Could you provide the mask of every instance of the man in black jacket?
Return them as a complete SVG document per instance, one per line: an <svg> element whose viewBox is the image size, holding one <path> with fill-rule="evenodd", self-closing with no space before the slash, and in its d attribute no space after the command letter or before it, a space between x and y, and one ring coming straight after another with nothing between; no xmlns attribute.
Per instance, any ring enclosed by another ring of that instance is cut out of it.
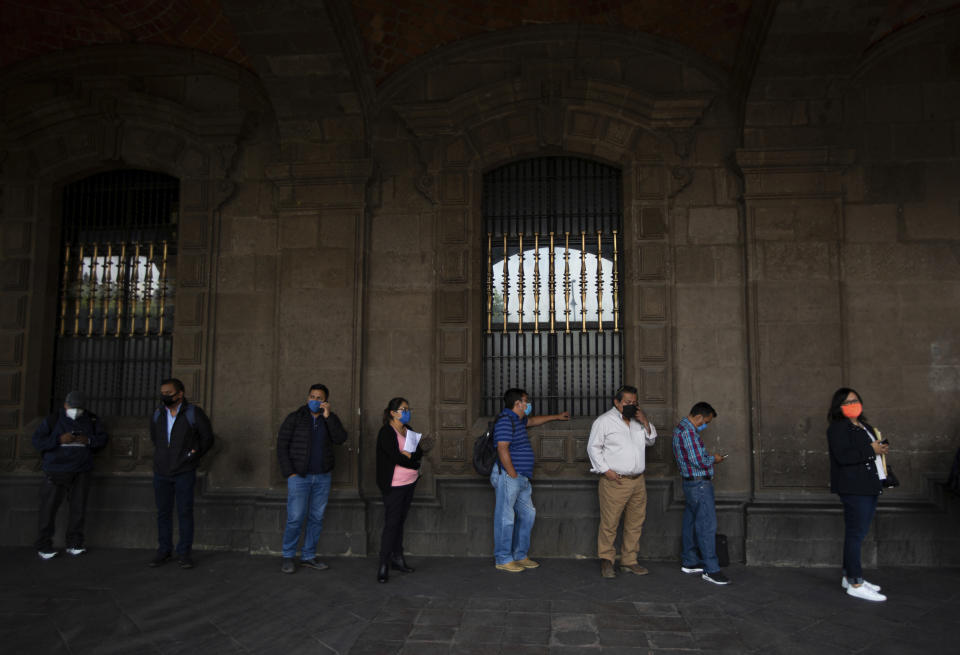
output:
<svg viewBox="0 0 960 655"><path fill-rule="evenodd" d="M155 558L148 563L152 567L159 566L170 558L173 550L172 533L172 515L175 501L178 517L179 539L176 548L180 567L186 569L194 567L191 555L194 528L193 517L194 490L198 461L211 447L214 441L210 420L201 408L188 402L185 397L185 387L178 378L162 380L160 390L163 406L155 411L150 426L150 434L154 447L154 489L157 508L158 548Z"/></svg>
<svg viewBox="0 0 960 655"><path fill-rule="evenodd" d="M32 444L42 455L43 480L40 492L39 535L35 545L41 559L48 560L58 555L52 544L57 513L64 496L68 499L69 511L66 535L66 552L74 557L85 552L84 533L85 510L93 464L93 453L107 445L107 437L96 415L86 410L86 400L78 390L67 394L63 408L45 419L32 436Z"/></svg>
<svg viewBox="0 0 960 655"><path fill-rule="evenodd" d="M328 389L322 384L313 384L309 391L307 403L287 416L278 432L277 455L282 475L287 480L288 492L287 518L282 547L282 573L295 573L294 559L304 521L307 517L306 533L301 551L301 565L318 570L330 568L315 556L331 485L331 472L334 467L333 445L345 443L347 434L336 414L332 412L328 401Z"/></svg>

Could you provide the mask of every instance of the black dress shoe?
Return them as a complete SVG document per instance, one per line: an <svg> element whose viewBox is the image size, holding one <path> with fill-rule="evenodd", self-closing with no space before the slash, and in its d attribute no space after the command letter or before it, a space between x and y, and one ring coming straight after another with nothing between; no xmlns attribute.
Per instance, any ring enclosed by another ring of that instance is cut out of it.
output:
<svg viewBox="0 0 960 655"><path fill-rule="evenodd" d="M377 579L378 583L384 583L388 582L388 565L385 563L381 563L379 567L378 572Z"/></svg>
<svg viewBox="0 0 960 655"><path fill-rule="evenodd" d="M409 567L405 561L403 554L396 556L392 557L390 564L393 569L405 573L411 573L415 571L415 568Z"/></svg>
<svg viewBox="0 0 960 655"><path fill-rule="evenodd" d="M155 556L148 564L149 567L156 567L160 566L170 559L172 553L166 552L158 551Z"/></svg>
<svg viewBox="0 0 960 655"><path fill-rule="evenodd" d="M181 569L192 569L194 566L194 562L189 554L183 554L178 557L178 564Z"/></svg>

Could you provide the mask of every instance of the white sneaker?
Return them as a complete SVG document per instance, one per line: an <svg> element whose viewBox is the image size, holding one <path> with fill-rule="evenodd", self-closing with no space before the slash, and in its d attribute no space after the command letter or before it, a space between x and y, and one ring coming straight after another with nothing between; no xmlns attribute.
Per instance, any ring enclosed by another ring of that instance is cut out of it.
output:
<svg viewBox="0 0 960 655"><path fill-rule="evenodd" d="M83 546L78 548L67 548L66 551L69 555L73 556L77 556L82 554L86 552L86 550Z"/></svg>
<svg viewBox="0 0 960 655"><path fill-rule="evenodd" d="M686 574L696 574L703 573L704 569L702 567L696 566L686 567L688 566L681 566L681 571Z"/></svg>
<svg viewBox="0 0 960 655"><path fill-rule="evenodd" d="M858 587L851 585L848 587L846 593L851 596L862 599L877 602L881 602L887 600L886 596L870 589L864 584Z"/></svg>
<svg viewBox="0 0 960 655"><path fill-rule="evenodd" d="M57 555L57 551L53 550L46 551L42 550L38 550L38 555L41 559L46 560L51 559Z"/></svg>
<svg viewBox="0 0 960 655"><path fill-rule="evenodd" d="M879 592L882 588L880 586L869 582L863 579L862 585L866 587L875 592ZM847 589L851 586L845 576L842 576L842 589Z"/></svg>

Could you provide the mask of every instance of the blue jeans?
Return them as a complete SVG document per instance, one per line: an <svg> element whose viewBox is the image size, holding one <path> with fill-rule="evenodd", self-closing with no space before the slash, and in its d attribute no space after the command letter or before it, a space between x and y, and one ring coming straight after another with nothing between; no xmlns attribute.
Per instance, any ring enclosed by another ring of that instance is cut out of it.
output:
<svg viewBox="0 0 960 655"><path fill-rule="evenodd" d="M715 542L717 526L713 483L705 480L684 481L682 485L685 499L685 507L682 525L682 565L686 567L695 567L701 564L707 573L717 573L720 569L716 553L716 546Z"/></svg>
<svg viewBox="0 0 960 655"><path fill-rule="evenodd" d="M330 492L332 474L328 472L322 474L294 475L288 478L287 519L283 537L282 554L283 558L293 558L296 554L302 526L305 518L307 518L307 528L301 552L301 560L309 560L315 557L317 544L322 530L323 520Z"/></svg>
<svg viewBox="0 0 960 655"><path fill-rule="evenodd" d="M512 478L495 465L490 479L496 493L496 502L494 516L494 552L496 565L503 564L527 558L530 545L530 538L535 519L536 511L532 501L532 486L529 478L518 474L517 478Z"/></svg>
<svg viewBox="0 0 960 655"><path fill-rule="evenodd" d="M178 517L178 540L176 551L178 555L189 555L192 548L194 530L193 511L196 474L195 469L172 476L154 474L154 487L157 510L158 538L158 552L171 553L173 549L172 542L172 514L175 501Z"/></svg>
<svg viewBox="0 0 960 655"><path fill-rule="evenodd" d="M840 498L843 504L844 513L845 535L843 551L843 574L850 584L859 584L863 582L861 561L861 549L862 543L869 530L870 525L875 512L878 500L878 495L862 495L840 494Z"/></svg>

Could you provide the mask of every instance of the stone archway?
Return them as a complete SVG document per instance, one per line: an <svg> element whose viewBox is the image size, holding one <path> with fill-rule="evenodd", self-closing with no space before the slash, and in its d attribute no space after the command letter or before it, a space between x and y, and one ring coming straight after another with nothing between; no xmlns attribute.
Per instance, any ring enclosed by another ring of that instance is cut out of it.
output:
<svg viewBox="0 0 960 655"><path fill-rule="evenodd" d="M0 298L0 305L10 309L5 340L9 346L0 374L3 384L2 455L2 468L17 470L33 465L29 437L31 424L46 413L52 352L47 326L54 320L60 231L59 196L62 185L95 172L119 168L138 168L165 173L180 179L176 334L173 349L173 373L184 381L198 403L210 403L213 310L219 208L233 195L236 160L241 145L269 110L249 72L236 65L196 53L186 57L177 49L112 46L52 55L12 68L0 80L5 95L19 102L8 106L2 125L2 187L5 200L2 224L8 245L2 256L3 269L10 272ZM143 454L151 452L141 426L122 422L111 444L112 467L118 470L142 470L147 466ZM230 91L237 102L242 87L247 100L225 111ZM16 433L27 435L14 446Z"/></svg>
<svg viewBox="0 0 960 655"><path fill-rule="evenodd" d="M480 409L482 289L481 187L484 172L507 162L546 155L578 156L614 165L623 170L625 279L622 288L627 378L646 390L643 400L658 426L672 425L678 400L674 341L678 330L675 306L677 289L672 263L675 249L687 242L675 235L676 226L687 227L690 206L712 223L715 178L724 176L734 127L712 110L725 102L723 76L712 82L690 61L678 64L675 49L665 50L652 42L613 45L688 70L673 89L649 87L603 76L591 54L564 60L523 58L536 46L546 52L562 52L569 33L559 28L490 37L488 50L482 39L433 54L383 86L372 149L385 190L374 209L373 260L392 252L418 273L419 289L402 282L402 269L373 269L368 294L402 294L409 302L429 309L431 320L417 322L429 337L418 352L417 379L397 368L396 376L418 390L412 404L430 403L429 425L439 438L424 485L445 505L465 506L467 511L442 529L470 541L469 552L485 552L487 541L471 531L485 529L486 503L470 485L476 479L470 463L472 438L487 425ZM558 555L592 552L595 482L586 476L585 445L591 417L580 422L546 430L542 443L551 450L548 465L538 467L537 478L554 482L555 501L574 512L562 520L537 520ZM429 240L430 261L414 261L376 237L378 228L398 236L412 233ZM370 333L395 344L398 333L372 303ZM666 439L652 458L651 469L663 475L673 467ZM656 480L655 502L670 503L670 480ZM458 80L447 93L437 80L451 78L445 66L457 59ZM599 52L582 34L571 50ZM393 361L401 351L393 345L373 352ZM702 80L696 90L684 87L684 78ZM737 214L732 196L723 200L735 218ZM379 392L376 381L368 386L371 397ZM437 508L437 520L453 521ZM377 367L389 376L390 364Z"/></svg>

